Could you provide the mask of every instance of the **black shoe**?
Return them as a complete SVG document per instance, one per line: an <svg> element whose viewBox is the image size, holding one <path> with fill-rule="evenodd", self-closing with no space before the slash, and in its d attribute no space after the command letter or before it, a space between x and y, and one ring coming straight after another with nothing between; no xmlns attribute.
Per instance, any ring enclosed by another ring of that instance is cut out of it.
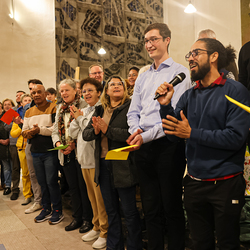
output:
<svg viewBox="0 0 250 250"><path fill-rule="evenodd" d="M11 193L11 188L10 187L6 187L4 190L3 195L7 195Z"/></svg>
<svg viewBox="0 0 250 250"><path fill-rule="evenodd" d="M74 219L73 220L69 225L65 227L65 231L71 231L81 227L82 223L82 219L81 221L78 221Z"/></svg>
<svg viewBox="0 0 250 250"><path fill-rule="evenodd" d="M11 198L10 196L10 200L17 200L19 196L19 193L12 193Z"/></svg>
<svg viewBox="0 0 250 250"><path fill-rule="evenodd" d="M92 223L91 223L87 221L83 221L83 223L79 230L80 233L85 233L91 230L93 227Z"/></svg>

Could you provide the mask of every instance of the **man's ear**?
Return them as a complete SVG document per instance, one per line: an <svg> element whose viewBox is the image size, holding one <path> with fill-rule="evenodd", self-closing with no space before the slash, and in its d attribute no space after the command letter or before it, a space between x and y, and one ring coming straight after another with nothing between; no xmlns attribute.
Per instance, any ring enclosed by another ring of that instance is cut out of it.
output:
<svg viewBox="0 0 250 250"><path fill-rule="evenodd" d="M217 61L219 56L219 53L217 52L215 52L211 54L210 57L210 61L213 62Z"/></svg>
<svg viewBox="0 0 250 250"><path fill-rule="evenodd" d="M167 42L167 47L169 44L171 39L172 38L169 37L165 38L164 42Z"/></svg>

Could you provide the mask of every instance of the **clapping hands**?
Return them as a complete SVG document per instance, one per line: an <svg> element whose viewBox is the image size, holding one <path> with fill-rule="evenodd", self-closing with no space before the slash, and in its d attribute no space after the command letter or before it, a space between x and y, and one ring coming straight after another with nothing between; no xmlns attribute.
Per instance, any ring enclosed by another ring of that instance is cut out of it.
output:
<svg viewBox="0 0 250 250"><path fill-rule="evenodd" d="M104 119L99 116L97 117L92 117L93 124L91 125L94 127L95 133L96 135L100 133L100 131L104 134L106 134L108 127L109 126L105 123Z"/></svg>

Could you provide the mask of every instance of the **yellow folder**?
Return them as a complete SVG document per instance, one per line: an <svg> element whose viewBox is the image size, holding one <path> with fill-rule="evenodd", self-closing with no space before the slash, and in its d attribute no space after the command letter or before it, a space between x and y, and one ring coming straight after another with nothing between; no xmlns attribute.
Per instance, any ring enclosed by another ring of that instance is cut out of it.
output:
<svg viewBox="0 0 250 250"><path fill-rule="evenodd" d="M112 150L108 151L107 156L106 154L105 160L127 160L129 153L129 151L124 151L134 147L139 147L136 145L131 145L133 146L128 146Z"/></svg>

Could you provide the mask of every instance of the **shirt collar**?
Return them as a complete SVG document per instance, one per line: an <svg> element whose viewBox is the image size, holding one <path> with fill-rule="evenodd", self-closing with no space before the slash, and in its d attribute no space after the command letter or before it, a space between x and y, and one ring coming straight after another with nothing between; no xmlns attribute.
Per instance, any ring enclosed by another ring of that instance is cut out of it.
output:
<svg viewBox="0 0 250 250"><path fill-rule="evenodd" d="M224 79L224 75L223 71L220 75L220 77L216 79L213 83L208 86L209 87L214 87L216 85L224 85L226 81L225 77ZM199 80L197 81L196 82L196 87L195 85L194 89L202 89L206 88L202 85L200 80Z"/></svg>
<svg viewBox="0 0 250 250"><path fill-rule="evenodd" d="M169 58L162 62L159 66L157 70L157 71L160 70L165 67L170 67L173 63L174 62L172 58L170 56ZM154 64L154 62L150 67L149 71L150 70L155 71Z"/></svg>

